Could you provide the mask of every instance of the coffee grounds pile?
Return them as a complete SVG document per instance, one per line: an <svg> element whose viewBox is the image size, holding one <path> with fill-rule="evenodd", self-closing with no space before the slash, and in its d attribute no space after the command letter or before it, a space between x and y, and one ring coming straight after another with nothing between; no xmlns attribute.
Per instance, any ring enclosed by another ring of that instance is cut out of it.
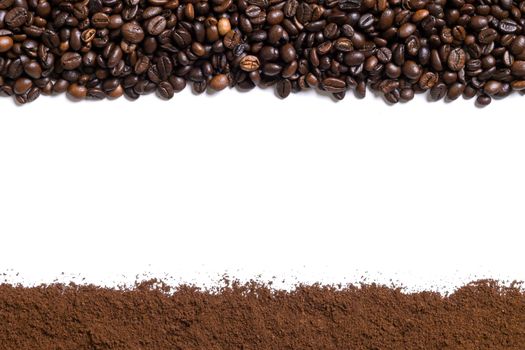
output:
<svg viewBox="0 0 525 350"><path fill-rule="evenodd" d="M290 292L273 290L258 283L243 285L234 283L213 291L204 291L188 286L180 286L174 292L150 282L139 285L132 289L107 289L93 286L51 285L30 288L0 284L0 349L24 350L28 349L51 350L83 349L98 350L109 349L135 350L144 349L196 350L317 349L400 349L441 349L523 349L525 342L525 295L518 286L504 287L493 281L479 281L466 285L447 297L434 292L403 293L400 289L374 285L354 286L338 288L323 286L300 286Z"/></svg>
<svg viewBox="0 0 525 350"><path fill-rule="evenodd" d="M117 98L125 94L130 100L155 91L163 99L170 99L190 82L195 93L202 93L208 89L217 91L234 86L244 90L275 85L277 94L284 99L291 93L312 88L324 91L341 100L351 88L359 98L365 95L367 86L383 96L388 103L411 100L415 93L429 92L429 100L472 98L481 106L525 88L525 1L510 0L254 0L0 0L0 94L11 96L20 104L31 102L40 96L67 92L72 99Z"/></svg>

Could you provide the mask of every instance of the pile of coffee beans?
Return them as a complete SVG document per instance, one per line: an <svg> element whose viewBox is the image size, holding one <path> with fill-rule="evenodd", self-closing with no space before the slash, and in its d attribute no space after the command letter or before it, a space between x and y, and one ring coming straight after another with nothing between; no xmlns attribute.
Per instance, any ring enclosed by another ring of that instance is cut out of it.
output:
<svg viewBox="0 0 525 350"><path fill-rule="evenodd" d="M525 88L525 1L508 0L73 0L0 0L0 94L14 97L19 104L33 101L41 95L67 93L72 99L137 98L141 95L156 92L162 99L169 99L190 84L195 93L202 93L208 89L218 91L235 86L243 90L274 85L278 95L283 98L294 92L309 89L322 90L341 100L350 89L359 97L364 97L368 87L383 96L388 103L412 100L415 94L429 91L429 100L472 98L481 106Z"/></svg>

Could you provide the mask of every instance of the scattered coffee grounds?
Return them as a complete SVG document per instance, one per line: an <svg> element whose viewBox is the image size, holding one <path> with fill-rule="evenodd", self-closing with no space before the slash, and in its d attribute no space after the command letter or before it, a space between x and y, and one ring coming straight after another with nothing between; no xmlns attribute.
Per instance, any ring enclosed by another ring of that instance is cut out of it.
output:
<svg viewBox="0 0 525 350"><path fill-rule="evenodd" d="M132 289L107 289L93 286L51 285L29 288L0 284L0 349L40 349L44 350L91 349L95 350L112 349L141 350L150 349L191 350L212 349L245 350L268 349L426 349L523 349L525 342L525 295L518 284L504 287L494 281L479 281L466 285L447 297L434 292L403 293L400 289L371 285L336 288L325 286L300 286L290 292L273 290L258 283L242 285L236 283L210 291L204 291L188 286L182 286L171 292L164 286L150 282L141 284Z"/></svg>
<svg viewBox="0 0 525 350"><path fill-rule="evenodd" d="M429 100L474 98L480 107L489 104L493 98L502 98L516 91L524 92L525 85L525 1L510 0L254 0L0 0L0 94L13 96L20 105L40 96L67 92L72 99L137 98L141 95L156 92L161 98L168 99L191 83L194 93L202 93L208 89L217 91L234 86L244 90L275 85L276 93L284 99L291 93L311 88L322 90L341 100L350 88L361 98L368 87L381 94L388 103L412 100L415 93L429 92Z"/></svg>

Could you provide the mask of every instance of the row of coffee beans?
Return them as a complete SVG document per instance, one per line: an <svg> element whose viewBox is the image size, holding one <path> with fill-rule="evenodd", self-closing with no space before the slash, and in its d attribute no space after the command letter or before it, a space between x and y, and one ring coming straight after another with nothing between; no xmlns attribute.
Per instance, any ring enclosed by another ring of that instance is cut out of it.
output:
<svg viewBox="0 0 525 350"><path fill-rule="evenodd" d="M350 89L359 97L364 97L368 87L381 94L388 103L412 100L416 93L428 92L431 100L466 98L475 98L478 105L488 105L493 98L501 98L525 89L525 1L507 0L82 0L0 0L0 94L12 96L21 104L32 101L41 96L67 92L72 99L137 98L141 95L156 92L161 98L169 99L190 84L195 93L202 93L208 89L218 91L235 86L246 91L255 87L275 86L278 95L283 98L294 92L309 89L320 89L341 100Z"/></svg>

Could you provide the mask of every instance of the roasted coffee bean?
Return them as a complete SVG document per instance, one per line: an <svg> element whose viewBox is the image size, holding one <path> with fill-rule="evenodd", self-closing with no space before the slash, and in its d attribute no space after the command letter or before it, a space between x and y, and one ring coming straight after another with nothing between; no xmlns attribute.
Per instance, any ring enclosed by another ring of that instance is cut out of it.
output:
<svg viewBox="0 0 525 350"><path fill-rule="evenodd" d="M5 14L5 16L4 21L8 28L16 28L20 27L26 23L29 17L29 14L26 8L22 7L14 7Z"/></svg>
<svg viewBox="0 0 525 350"><path fill-rule="evenodd" d="M156 36L163 32L167 25L167 23L166 19L162 16L156 16L148 20L146 27L146 31L151 35Z"/></svg>
<svg viewBox="0 0 525 350"><path fill-rule="evenodd" d="M7 36L0 36L0 53L3 53L8 51L13 47L14 43L13 39L11 37Z"/></svg>
<svg viewBox="0 0 525 350"><path fill-rule="evenodd" d="M157 91L159 95L160 96L164 99L169 99L173 98L175 91L173 87L169 82L165 81L162 81L157 88Z"/></svg>
<svg viewBox="0 0 525 350"><path fill-rule="evenodd" d="M436 101L442 99L446 96L447 92L447 87L446 85L442 83L438 83L433 87L431 88L430 93L430 97L434 100Z"/></svg>
<svg viewBox="0 0 525 350"><path fill-rule="evenodd" d="M195 93L203 93L208 88L221 91L230 85L250 89L256 86L275 86L278 95L283 98L291 93L314 87L330 92L337 100L343 99L347 89L354 89L357 97L365 96L367 86L382 94L388 103L412 100L415 93L429 92L431 99L478 96L478 105L509 95L513 91L525 91L525 42L523 13L525 6L506 0L478 4L461 0L432 2L421 0L306 0L216 0L212 2L165 0L92 0L88 2L51 2L41 0L0 0L0 87L3 95L15 95L18 103L31 102L41 94L68 92L74 98L116 98L124 94L132 99L156 91L161 98L170 99L191 80Z"/></svg>
<svg viewBox="0 0 525 350"><path fill-rule="evenodd" d="M329 92L336 93L341 92L346 90L346 84L344 80L330 77L323 80L321 85L324 90Z"/></svg>
<svg viewBox="0 0 525 350"><path fill-rule="evenodd" d="M486 95L479 95L476 100L476 104L481 107L484 107L490 104L492 99L491 98L490 96Z"/></svg>
<svg viewBox="0 0 525 350"><path fill-rule="evenodd" d="M86 94L86 98L93 100L101 100L105 98L106 96L106 94L102 89L98 88L91 88L89 89L88 89Z"/></svg>
<svg viewBox="0 0 525 350"><path fill-rule="evenodd" d="M511 69L512 74L518 77L525 77L525 61L519 60L517 60L512 64Z"/></svg>
<svg viewBox="0 0 525 350"><path fill-rule="evenodd" d="M15 81L15 82L13 86L13 90L15 94L21 95L26 93L32 86L33 84L31 79L25 78L20 78Z"/></svg>
<svg viewBox="0 0 525 350"><path fill-rule="evenodd" d="M131 43L139 43L143 40L145 36L144 31L140 25L136 22L132 21L134 22L129 22L124 24L121 29L121 31L123 38L127 41Z"/></svg>
<svg viewBox="0 0 525 350"><path fill-rule="evenodd" d="M255 71L260 68L260 63L259 59L255 56L251 55L247 55L242 58L240 62L240 67L243 71L250 72Z"/></svg>
<svg viewBox="0 0 525 350"><path fill-rule="evenodd" d="M283 45L280 50L280 56L284 62L289 63L295 60L296 58L296 51L293 45L289 43L288 43L284 45Z"/></svg>
<svg viewBox="0 0 525 350"><path fill-rule="evenodd" d="M457 49L452 50L449 55L447 60L448 66L451 70L455 71L459 71L460 70L465 66L466 60L466 55L464 51L460 48L455 48Z"/></svg>
<svg viewBox="0 0 525 350"><path fill-rule="evenodd" d="M24 64L24 70L26 74L30 77L34 79L39 79L42 75L42 69L38 62L34 61L29 61L25 63Z"/></svg>
<svg viewBox="0 0 525 350"><path fill-rule="evenodd" d="M76 83L72 83L68 88L67 91L69 95L75 99L82 99L86 97L87 95L88 89L84 86L80 85Z"/></svg>
<svg viewBox="0 0 525 350"><path fill-rule="evenodd" d="M276 89L277 95L281 98L285 98L289 96L292 90L292 86L291 82L287 79L284 79L279 81L276 85Z"/></svg>
<svg viewBox="0 0 525 350"><path fill-rule="evenodd" d="M173 67L171 61L168 57L164 56L163 56L161 57L160 57L156 65L158 74L160 79L163 80L167 80L171 73L172 73Z"/></svg>
<svg viewBox="0 0 525 350"><path fill-rule="evenodd" d="M82 58L79 53L73 52L67 52L62 55L62 56L60 61L62 66L65 70L73 70L79 67L82 63Z"/></svg>
<svg viewBox="0 0 525 350"><path fill-rule="evenodd" d="M229 86L229 79L227 75L225 74L218 74L213 77L210 81L208 85L210 88L216 91L220 91L225 89L225 88Z"/></svg>
<svg viewBox="0 0 525 350"><path fill-rule="evenodd" d="M403 65L402 70L403 74L410 79L417 79L420 77L421 73L421 68L416 62L411 60L407 60Z"/></svg>
<svg viewBox="0 0 525 350"><path fill-rule="evenodd" d="M419 85L421 89L426 90L430 89L437 83L439 79L438 75L432 72L427 72L423 74L422 74L419 80Z"/></svg>

